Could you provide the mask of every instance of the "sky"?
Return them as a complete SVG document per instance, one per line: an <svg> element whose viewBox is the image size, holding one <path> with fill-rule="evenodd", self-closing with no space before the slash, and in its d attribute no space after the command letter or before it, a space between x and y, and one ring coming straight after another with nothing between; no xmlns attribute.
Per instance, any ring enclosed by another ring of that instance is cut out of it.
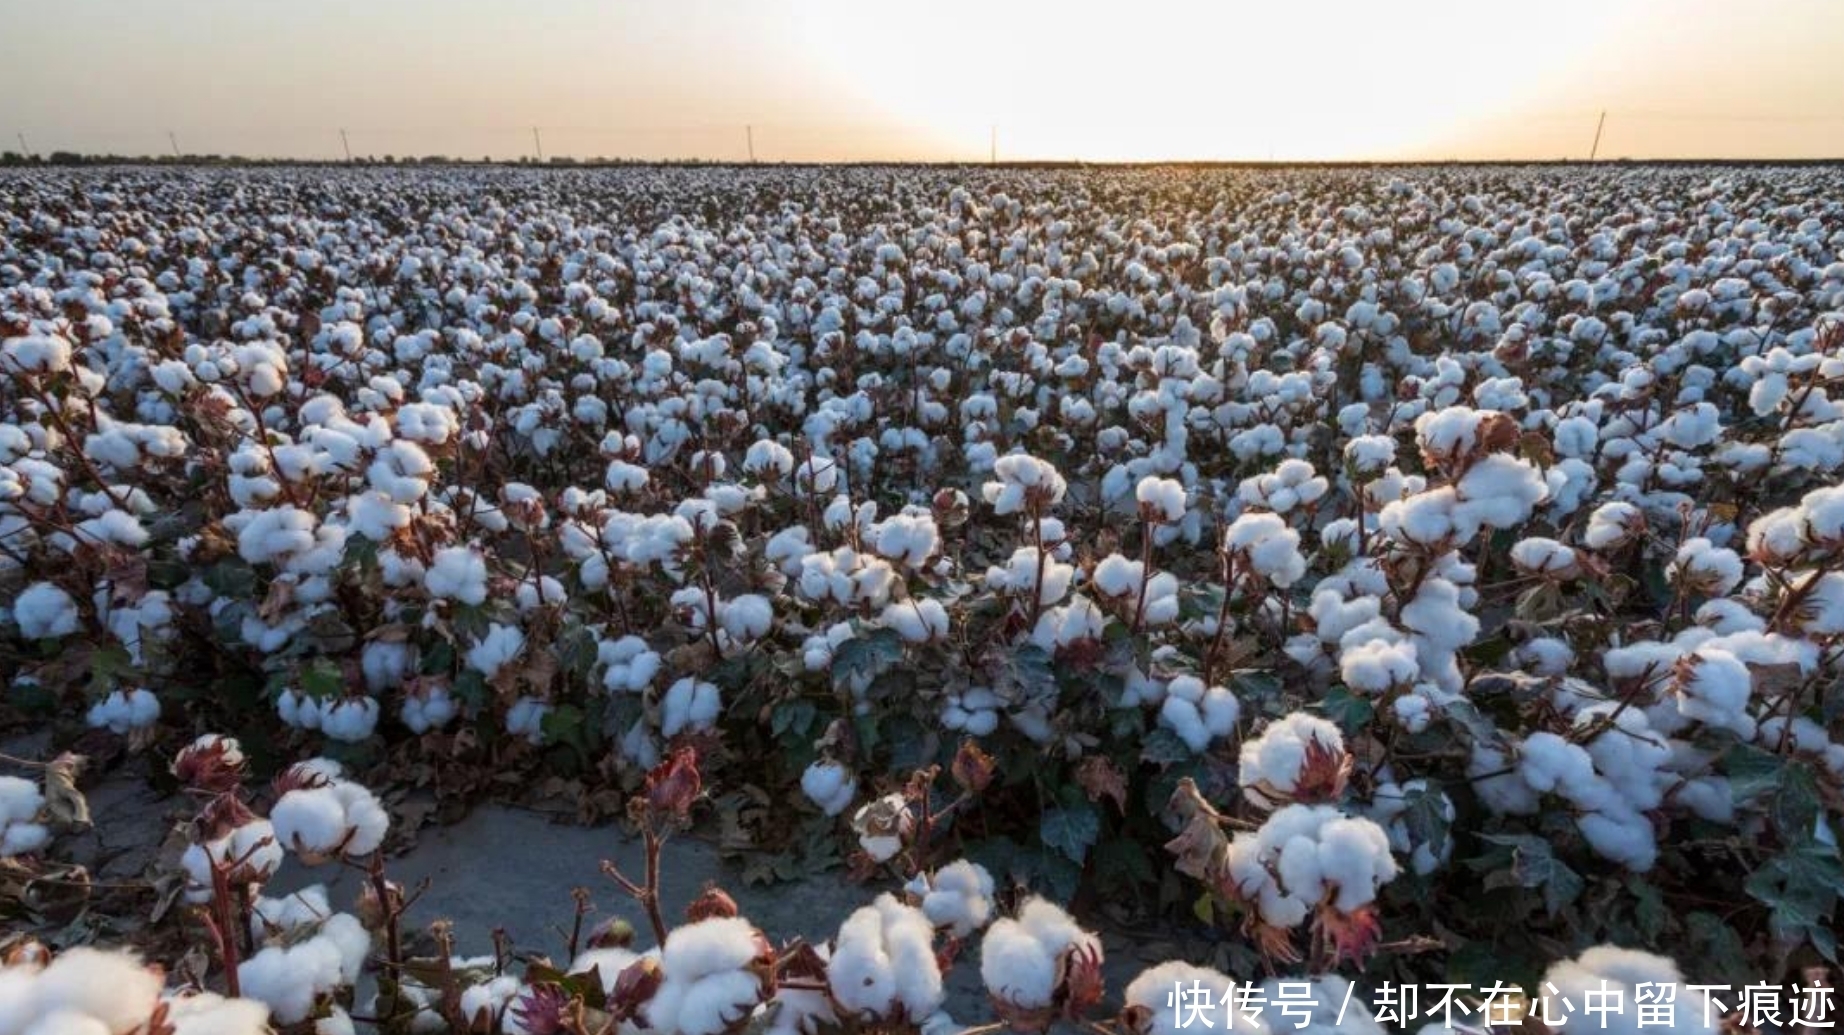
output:
<svg viewBox="0 0 1844 1035"><path fill-rule="evenodd" d="M782 161L1053 159L1098 161L1551 159L1588 157L1603 110L1599 157L1844 157L1844 0L924 0L346 0L0 0L0 147L104 153L214 153L303 158L341 157L343 128L353 154L583 157L747 159Z"/></svg>

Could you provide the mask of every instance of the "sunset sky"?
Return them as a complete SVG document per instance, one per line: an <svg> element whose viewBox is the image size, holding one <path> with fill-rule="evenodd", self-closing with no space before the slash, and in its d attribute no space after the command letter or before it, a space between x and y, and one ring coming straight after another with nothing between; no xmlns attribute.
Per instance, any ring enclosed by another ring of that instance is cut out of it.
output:
<svg viewBox="0 0 1844 1035"><path fill-rule="evenodd" d="M1844 157L1844 0L1288 0L1271 4L1232 0L934 0L909 5L866 0L392 0L335 3L322 0L0 0L0 147L93 152L166 153L171 130L183 151L312 158L339 157L343 126L355 153L512 158L532 153L537 125L546 155L744 159L750 124L761 160L987 159L993 129L1002 160L1585 158L1600 110L1609 111L1601 157Z"/></svg>

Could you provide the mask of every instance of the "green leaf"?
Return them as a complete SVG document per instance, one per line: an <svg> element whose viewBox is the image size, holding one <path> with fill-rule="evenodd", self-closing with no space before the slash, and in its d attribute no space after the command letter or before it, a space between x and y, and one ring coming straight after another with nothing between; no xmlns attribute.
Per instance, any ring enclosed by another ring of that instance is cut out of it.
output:
<svg viewBox="0 0 1844 1035"><path fill-rule="evenodd" d="M301 667L299 673L300 691L315 700L322 700L343 695L345 687L344 679L337 664L329 659L316 659Z"/></svg>
<svg viewBox="0 0 1844 1035"><path fill-rule="evenodd" d="M1809 941L1836 963L1836 942L1830 921L1844 883L1844 870L1835 847L1808 841L1769 858L1748 877L1744 886L1749 895L1770 908L1769 928L1776 939L1794 943Z"/></svg>
<svg viewBox="0 0 1844 1035"><path fill-rule="evenodd" d="M853 682L867 683L899 662L903 655L903 643L899 634L889 629L877 629L857 635L841 644L833 653L832 670L835 686Z"/></svg>
<svg viewBox="0 0 1844 1035"><path fill-rule="evenodd" d="M812 701L800 698L779 702L772 708L770 721L771 731L777 738L787 734L803 737L810 731L817 716L817 708Z"/></svg>
<svg viewBox="0 0 1844 1035"><path fill-rule="evenodd" d="M584 729L584 717L582 711L574 705L564 704L547 711L541 721L541 730L547 743L552 743L582 746Z"/></svg>
<svg viewBox="0 0 1844 1035"><path fill-rule="evenodd" d="M1079 865L1084 862L1091 847L1095 844L1100 832L1100 816L1086 800L1079 800L1045 811L1040 823L1040 836L1044 844L1056 850L1073 862Z"/></svg>
<svg viewBox="0 0 1844 1035"><path fill-rule="evenodd" d="M1161 766L1175 764L1189 761L1195 754L1183 740L1171 729L1162 726L1153 730L1144 737L1141 756L1143 761Z"/></svg>
<svg viewBox="0 0 1844 1035"><path fill-rule="evenodd" d="M1762 796L1772 792L1778 784L1785 760L1782 756L1747 743L1738 743L1732 746L1724 756L1723 767L1728 778L1734 804L1739 807L1749 805Z"/></svg>
<svg viewBox="0 0 1844 1035"><path fill-rule="evenodd" d="M565 630L557 640L554 649L557 661L564 670L582 679L587 680L599 659L599 646L596 635L586 626L574 625Z"/></svg>
<svg viewBox="0 0 1844 1035"><path fill-rule="evenodd" d="M1482 835L1481 840L1500 847L1501 851L1489 853L1483 859L1473 861L1474 869L1490 870L1484 884L1489 888L1516 887L1541 890L1547 912L1553 917L1581 894L1585 886L1583 878L1555 855L1549 841L1531 835Z"/></svg>
<svg viewBox="0 0 1844 1035"><path fill-rule="evenodd" d="M1367 726L1375 715L1375 707L1369 700L1353 693L1343 686L1334 686L1326 694L1318 706L1324 715L1348 734L1353 734Z"/></svg>
<svg viewBox="0 0 1844 1035"><path fill-rule="evenodd" d="M1057 696L1058 689L1052 656L1042 648L1031 643L1014 650L1007 661L1005 675L1016 690L1018 701L1023 704L1053 704Z"/></svg>
<svg viewBox="0 0 1844 1035"><path fill-rule="evenodd" d="M1693 958L1706 961L1709 969L1707 980L1727 982L1739 986L1747 984L1753 971L1746 949L1739 935L1716 914L1708 912L1693 912L1687 917L1686 925Z"/></svg>

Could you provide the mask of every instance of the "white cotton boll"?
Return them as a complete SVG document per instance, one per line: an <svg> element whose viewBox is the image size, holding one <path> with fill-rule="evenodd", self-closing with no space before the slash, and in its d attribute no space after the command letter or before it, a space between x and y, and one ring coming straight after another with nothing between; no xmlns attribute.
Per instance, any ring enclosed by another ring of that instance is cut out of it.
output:
<svg viewBox="0 0 1844 1035"><path fill-rule="evenodd" d="M752 444L746 452L743 467L745 472L766 480L778 479L786 476L794 469L795 461L793 454L785 447L773 440L763 439Z"/></svg>
<svg viewBox="0 0 1844 1035"><path fill-rule="evenodd" d="M1747 710L1752 694L1752 676L1747 666L1730 651L1705 646L1686 656L1678 663L1670 688L1680 715L1715 728L1728 730L1745 739L1754 736L1755 724Z"/></svg>
<svg viewBox="0 0 1844 1035"><path fill-rule="evenodd" d="M1186 507L1186 493L1183 484L1175 480L1150 476L1141 480L1136 487L1136 497L1144 509L1155 520L1168 524L1175 524L1184 518Z"/></svg>
<svg viewBox="0 0 1844 1035"><path fill-rule="evenodd" d="M1408 685L1416 681L1420 674L1417 650L1413 642L1378 638L1345 646L1340 652L1340 671L1342 680L1352 690L1366 694L1383 694L1394 688Z"/></svg>
<svg viewBox="0 0 1844 1035"><path fill-rule="evenodd" d="M1632 541L1645 530L1646 524L1642 512L1630 503L1616 501L1601 505L1590 516L1589 523L1582 540L1587 547L1596 550L1611 550Z"/></svg>
<svg viewBox="0 0 1844 1035"><path fill-rule="evenodd" d="M1059 648L1100 638L1106 626L1106 615L1088 599L1078 594L1065 606L1051 608L1042 614L1030 637L1031 642L1044 649L1053 651Z"/></svg>
<svg viewBox="0 0 1844 1035"><path fill-rule="evenodd" d="M1200 679L1186 674L1173 678L1167 685L1166 696L1160 709L1160 724L1176 733L1195 754L1205 750L1213 739L1226 735L1233 730L1240 713L1240 704L1231 692L1220 686L1206 688Z"/></svg>
<svg viewBox="0 0 1844 1035"><path fill-rule="evenodd" d="M1342 734L1332 723L1303 712L1294 712L1269 724L1258 737L1244 743L1240 749L1238 779L1247 800L1258 808L1272 809L1291 800L1309 763L1309 747L1317 744L1316 752L1341 760L1345 753Z"/></svg>
<svg viewBox="0 0 1844 1035"><path fill-rule="evenodd" d="M1278 516L1270 513L1245 513L1232 522L1225 533L1225 545L1244 559L1251 569L1279 588L1289 587L1305 575L1307 562L1299 550L1299 535Z"/></svg>
<svg viewBox="0 0 1844 1035"><path fill-rule="evenodd" d="M1143 1024L1132 1029L1136 1035L1178 1035L1203 1025L1173 999L1174 991L1181 989L1187 1003L1198 1002L1202 1016L1216 1020L1230 1015L1238 994L1238 982L1216 970L1180 961L1167 961L1144 970L1125 987L1123 998L1126 1009L1143 1020ZM1231 1030L1247 1035L1274 1035L1271 1027L1258 1015L1236 1013Z"/></svg>
<svg viewBox="0 0 1844 1035"><path fill-rule="evenodd" d="M432 684L421 688L405 697L400 710L400 718L409 729L417 735L443 728L458 715L457 703L447 688L438 684Z"/></svg>
<svg viewBox="0 0 1844 1035"><path fill-rule="evenodd" d="M522 579L517 585L515 592L515 599L518 610L522 613L528 613L541 607L559 604L566 600L566 592L562 583L550 576L540 576L536 585L528 579Z"/></svg>
<svg viewBox="0 0 1844 1035"><path fill-rule="evenodd" d="M801 785L803 793L828 816L837 816L849 807L856 794L856 779L847 767L835 761L822 759L810 764L802 774Z"/></svg>
<svg viewBox="0 0 1844 1035"><path fill-rule="evenodd" d="M1040 1009L1051 1005L1059 976L1059 962L1067 952L1092 953L1098 962L1101 957L1101 944L1093 935L1080 929L1066 913L1047 901L1034 897L1025 902L1017 918L1002 918L992 923L982 943L981 977L990 995L996 1000L1022 1010Z"/></svg>
<svg viewBox="0 0 1844 1035"><path fill-rule="evenodd" d="M945 638L949 629L949 616L941 602L932 598L914 598L889 604L882 613L879 620L884 626L896 630L905 642L919 644Z"/></svg>
<svg viewBox="0 0 1844 1035"><path fill-rule="evenodd" d="M735 641L743 643L752 642L766 635L773 626L773 609L769 599L759 595L750 594L736 597L719 603L719 622L724 631Z"/></svg>
<svg viewBox="0 0 1844 1035"><path fill-rule="evenodd" d="M719 688L714 684L687 677L674 682L669 688L662 702L661 733L669 739L683 732L696 732L711 729L722 709Z"/></svg>
<svg viewBox="0 0 1844 1035"><path fill-rule="evenodd" d="M620 460L614 460L608 465L605 475L604 483L610 492L619 493L630 493L639 491L649 483L650 475L646 468Z"/></svg>
<svg viewBox="0 0 1844 1035"><path fill-rule="evenodd" d="M395 414L396 434L402 438L431 445L442 445L460 432L459 420L454 411L445 406L414 402L404 404Z"/></svg>
<svg viewBox="0 0 1844 1035"><path fill-rule="evenodd" d="M506 732L509 736L522 737L532 745L542 744L545 738L544 721L551 711L550 703L536 697L524 696L515 701L507 712L505 723Z"/></svg>
<svg viewBox="0 0 1844 1035"><path fill-rule="evenodd" d="M160 703L154 694L143 688L113 691L102 701L92 706L86 716L88 725L94 728L106 728L115 734L122 735L152 726L158 719L160 712Z"/></svg>
<svg viewBox="0 0 1844 1035"><path fill-rule="evenodd" d="M62 589L48 582L37 582L26 588L13 603L12 614L21 635L27 639L44 639L61 637L76 632L79 625L79 615L74 600Z"/></svg>
<svg viewBox="0 0 1844 1035"><path fill-rule="evenodd" d="M1378 890L1398 874L1386 832L1369 819L1348 817L1332 806L1295 804L1274 812L1258 830L1241 832L1232 840L1225 862L1238 896L1255 904L1264 922L1287 929L1302 924L1311 910L1326 901L1341 913L1351 914L1373 902Z"/></svg>
<svg viewBox="0 0 1844 1035"><path fill-rule="evenodd" d="M1143 574L1143 565L1138 561L1131 560L1118 553L1112 553L1097 564L1092 575L1091 584L1097 593L1107 598L1119 598L1138 593Z"/></svg>
<svg viewBox="0 0 1844 1035"><path fill-rule="evenodd" d="M1067 487L1063 478L1050 463L1024 454L1011 454L997 459L993 464L993 473L999 480L983 484L982 498L994 508L995 515L1004 516L1026 512L1028 499L1037 499L1048 507L1062 501Z"/></svg>
<svg viewBox="0 0 1844 1035"><path fill-rule="evenodd" d="M1741 582L1744 572L1742 560L1734 551L1716 546L1707 538L1699 537L1685 540L1680 546L1667 573L1673 582L1703 596L1720 597L1732 592Z"/></svg>
<svg viewBox="0 0 1844 1035"><path fill-rule="evenodd" d="M491 679L526 646L526 633L516 625L504 625L493 622L487 626L487 635L481 637L467 652L467 666Z"/></svg>
<svg viewBox="0 0 1844 1035"><path fill-rule="evenodd" d="M922 568L939 546L939 532L933 517L926 514L914 515L898 513L876 527L876 552L886 558L912 569Z"/></svg>
<svg viewBox="0 0 1844 1035"><path fill-rule="evenodd" d="M43 794L35 783L19 777L0 775L0 858L34 853L48 843L50 836L48 828L37 821L44 802Z"/></svg>
<svg viewBox="0 0 1844 1035"><path fill-rule="evenodd" d="M379 639L367 642L361 652L361 668L369 690L379 692L400 686L409 675L415 659L415 649L411 643L400 641Z"/></svg>
<svg viewBox="0 0 1844 1035"><path fill-rule="evenodd" d="M827 967L827 983L840 1010L863 1020L921 1019L932 1014L943 1001L942 977L934 952L934 926L923 912L885 892L870 905L853 912L841 926Z"/></svg>
<svg viewBox="0 0 1844 1035"><path fill-rule="evenodd" d="M375 796L361 785L334 777L319 786L298 787L284 793L271 810L270 819L277 840L285 847L307 856L309 861L338 854L350 857L369 855L381 846L389 825L389 816Z"/></svg>
<svg viewBox="0 0 1844 1035"><path fill-rule="evenodd" d="M920 907L933 926L946 930L950 937L964 939L985 926L992 914L995 884L990 872L979 864L963 859L942 867L929 877L918 876L919 890L913 881L910 890L921 897Z"/></svg>
<svg viewBox="0 0 1844 1035"><path fill-rule="evenodd" d="M8 338L0 349L0 369L38 374L62 372L71 368L72 344L60 335L32 335Z"/></svg>
<svg viewBox="0 0 1844 1035"><path fill-rule="evenodd" d="M270 1029L268 1022L270 1012L267 1004L247 998L230 999L208 992L166 998L167 1020L172 1027L172 1035L265 1035ZM317 1031L315 1035L351 1035L350 1031ZM344 1016L343 1011L334 1010L338 1015Z"/></svg>
<svg viewBox="0 0 1844 1035"><path fill-rule="evenodd" d="M60 952L20 990L27 999L23 1013L40 1017L63 1013L92 1019L113 1035L125 1035L144 1026L150 1020L161 989L160 977L130 952L102 950L79 946ZM0 1018L12 1012L11 1004L0 1002Z"/></svg>
<svg viewBox="0 0 1844 1035"><path fill-rule="evenodd" d="M1705 1011L1703 997L1686 989L1684 975L1670 958L1603 944L1587 950L1577 958L1556 963L1548 969L1538 989L1544 1016L1571 1019L1564 1029L1590 1029L1629 1034L1661 1030L1697 1035L1721 1031L1721 1011ZM1674 999L1652 997L1642 1020L1639 986L1643 984L1655 990L1668 985L1678 991ZM1590 1016L1582 1012L1591 995L1608 1010ZM1708 1022L1705 1013L1713 1014Z"/></svg>
<svg viewBox="0 0 1844 1035"><path fill-rule="evenodd" d="M1386 435L1360 435L1347 440L1343 450L1344 459L1353 474L1360 476L1374 475L1382 472L1395 462L1397 451L1396 440Z"/></svg>
<svg viewBox="0 0 1844 1035"><path fill-rule="evenodd" d="M485 602L487 595L487 569L484 557L468 547L447 547L436 552L424 578L425 587L432 596L453 600L472 606L478 606Z"/></svg>
<svg viewBox="0 0 1844 1035"><path fill-rule="evenodd" d="M759 931L740 917L709 918L674 929L668 936L661 954L664 979L645 1011L651 1030L691 1035L717 1035L748 1014L763 996L759 978L747 968L767 947Z"/></svg>
<svg viewBox="0 0 1844 1035"><path fill-rule="evenodd" d="M649 687L661 668L663 661L661 655L651 650L645 640L632 634L611 643L605 643L598 649L599 659L606 667L603 680L604 687L613 692L640 692Z"/></svg>
<svg viewBox="0 0 1844 1035"><path fill-rule="evenodd" d="M329 705L323 703L319 726L321 732L332 739L350 743L357 743L370 737L374 731L380 710L377 700L367 697L345 697Z"/></svg>
<svg viewBox="0 0 1844 1035"><path fill-rule="evenodd" d="M1579 574L1578 560L1573 549L1555 540L1542 537L1528 537L1514 544L1510 552L1510 560L1524 574L1541 575L1557 579L1572 578Z"/></svg>

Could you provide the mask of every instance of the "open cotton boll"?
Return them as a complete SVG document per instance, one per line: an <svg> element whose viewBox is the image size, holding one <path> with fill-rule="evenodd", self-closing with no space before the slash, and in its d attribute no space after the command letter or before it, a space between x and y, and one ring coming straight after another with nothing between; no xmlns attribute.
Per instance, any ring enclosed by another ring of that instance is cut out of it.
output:
<svg viewBox="0 0 1844 1035"><path fill-rule="evenodd" d="M662 701L661 733L668 739L686 731L696 732L711 729L721 711L721 698L719 689L715 684L687 677L672 683Z"/></svg>
<svg viewBox="0 0 1844 1035"><path fill-rule="evenodd" d="M1074 566L1059 562L1048 556L1041 556L1035 547L1021 547L1013 553L1005 566L989 568L986 577L987 586L999 591L1024 596L1035 595L1040 606L1047 607L1057 604L1068 594L1075 572Z"/></svg>
<svg viewBox="0 0 1844 1035"><path fill-rule="evenodd" d="M1224 865L1238 896L1255 907L1264 922L1282 928L1298 927L1321 902L1348 916L1372 904L1379 889L1399 873L1385 830L1369 819L1348 817L1334 807L1323 805L1290 805L1273 813L1258 830L1238 833L1229 846Z"/></svg>
<svg viewBox="0 0 1844 1035"><path fill-rule="evenodd" d="M1261 575L1278 588L1286 588L1298 581L1306 573L1306 560L1299 550L1299 535L1274 513L1244 513L1234 520L1225 532L1225 546L1234 552L1256 573Z"/></svg>
<svg viewBox="0 0 1844 1035"><path fill-rule="evenodd" d="M380 709L376 698L348 696L331 703L322 702L319 730L331 739L349 743L357 743L370 737L375 729Z"/></svg>
<svg viewBox="0 0 1844 1035"><path fill-rule="evenodd" d="M265 1035L271 1030L268 1023L270 1012L267 1003L245 998L228 998L208 991L165 998L167 1024L172 1025L172 1035ZM316 1035L349 1035L349 1033L316 1031Z"/></svg>
<svg viewBox="0 0 1844 1035"><path fill-rule="evenodd" d="M750 1013L764 996L762 979L751 965L770 951L764 938L748 921L736 916L705 919L676 928L669 934L662 951L663 981L645 1008L649 1029L681 1035L717 1035Z"/></svg>
<svg viewBox="0 0 1844 1035"><path fill-rule="evenodd" d="M1052 650L1078 643L1098 639L1106 627L1106 615L1092 602L1079 594L1072 597L1068 605L1050 608L1042 614L1030 637L1031 642L1046 650Z"/></svg>
<svg viewBox="0 0 1844 1035"><path fill-rule="evenodd" d="M1025 512L1028 499L1037 499L1045 508L1061 501L1067 489L1065 480L1049 462L1024 454L1011 454L998 458L993 464L993 473L998 480L985 483L982 488L982 498L994 508L995 515L1004 516Z"/></svg>
<svg viewBox="0 0 1844 1035"><path fill-rule="evenodd" d="M40 812L44 804L44 795L36 784L20 777L0 776L0 857L10 857L32 853L43 847L51 837L47 827L38 821Z"/></svg>
<svg viewBox="0 0 1844 1035"><path fill-rule="evenodd" d="M1096 565L1090 583L1097 594L1109 598L1119 598L1138 594L1143 577L1144 566L1141 562L1129 559L1118 553L1112 553Z"/></svg>
<svg viewBox="0 0 1844 1035"><path fill-rule="evenodd" d="M192 902L209 902L214 898L212 869L214 864L232 866L231 873L237 883L264 882L282 865L284 852L269 820L251 819L211 842L194 842L182 853L181 864L187 875L186 896Z"/></svg>
<svg viewBox="0 0 1844 1035"><path fill-rule="evenodd" d="M277 1023L296 1024L309 1016L321 998L355 981L370 940L361 927L354 932L346 931L344 923L334 932L332 920L345 915L337 913L319 933L305 940L285 945L269 945L241 963L237 971L243 996L267 1003ZM344 920L358 923L349 916Z"/></svg>
<svg viewBox="0 0 1844 1035"><path fill-rule="evenodd" d="M773 626L774 617L772 603L765 597L753 594L747 594L719 602L719 623L725 632L734 640L741 643L752 642L766 635Z"/></svg>
<svg viewBox="0 0 1844 1035"><path fill-rule="evenodd" d="M1175 480L1153 476L1149 476L1140 480L1134 492L1144 512L1154 520L1168 524L1174 524L1184 519L1186 508L1186 492L1183 484Z"/></svg>
<svg viewBox="0 0 1844 1035"><path fill-rule="evenodd" d="M152 726L159 716L161 709L159 701L153 693L143 688L113 691L102 701L92 706L85 717L92 728L106 728L120 736Z"/></svg>
<svg viewBox="0 0 1844 1035"><path fill-rule="evenodd" d="M778 479L786 476L794 469L795 459L791 451L779 443L769 439L762 439L752 444L745 453L743 468L745 472L767 480Z"/></svg>
<svg viewBox="0 0 1844 1035"><path fill-rule="evenodd" d="M847 767L835 761L820 759L809 765L802 775L801 786L803 793L828 816L837 816L850 806L856 792L856 779Z"/></svg>
<svg viewBox="0 0 1844 1035"><path fill-rule="evenodd" d="M1587 528L1583 534L1582 541L1588 548L1602 551L1614 549L1633 541L1645 530L1646 524L1642 511L1633 504L1621 501L1605 503L1591 514Z"/></svg>
<svg viewBox="0 0 1844 1035"><path fill-rule="evenodd" d="M1740 584L1745 572L1741 559L1734 551L1713 545L1709 539L1699 537L1686 540L1679 546L1667 576L1675 583L1697 594L1708 597L1721 597L1731 592Z"/></svg>
<svg viewBox="0 0 1844 1035"><path fill-rule="evenodd" d="M1016 918L1002 918L993 922L983 939L981 949L981 978L994 1002L1019 1012L1039 1011L1053 1004L1065 973L1064 958L1079 955L1099 963L1102 958L1101 942L1092 933L1082 930L1068 914L1045 899L1033 897L1024 902Z"/></svg>
<svg viewBox="0 0 1844 1035"><path fill-rule="evenodd" d="M919 898L922 912L934 926L945 930L951 938L963 939L985 926L992 916L995 883L989 871L979 864L963 859L944 866L931 875L919 874L905 890Z"/></svg>
<svg viewBox="0 0 1844 1035"><path fill-rule="evenodd" d="M1684 656L1675 667L1670 691L1682 717L1719 729L1725 729L1745 739L1753 737L1756 722L1748 712L1753 683L1749 668L1731 652L1706 645Z"/></svg>
<svg viewBox="0 0 1844 1035"><path fill-rule="evenodd" d="M936 599L924 597L912 597L906 600L889 603L879 617L880 624L897 631L905 642L919 644L945 638L949 630L949 616L943 604Z"/></svg>
<svg viewBox="0 0 1844 1035"><path fill-rule="evenodd" d="M1129 982L1123 994L1125 1017L1132 1035L1177 1035L1203 1026L1202 1018L1210 1018L1212 1028L1222 1024L1228 1030L1254 1035L1272 1035L1272 1029L1262 1017L1268 1010L1252 1015L1235 1011L1238 982L1214 969L1174 960L1149 967ZM1182 1003L1173 999L1175 993L1185 997ZM1194 1003L1199 1013L1189 1012Z"/></svg>
<svg viewBox="0 0 1844 1035"><path fill-rule="evenodd" d="M940 543L939 532L933 517L926 514L897 514L876 527L875 549L878 554L911 569L921 568L936 551Z"/></svg>
<svg viewBox="0 0 1844 1035"><path fill-rule="evenodd" d="M413 733L420 735L431 730L443 728L456 717L458 710L456 701L446 686L439 684L427 684L406 695L400 710L400 718Z"/></svg>
<svg viewBox="0 0 1844 1035"><path fill-rule="evenodd" d="M922 1019L934 1013L943 1001L942 977L934 950L934 925L921 909L901 903L886 892L869 905L853 912L840 927L827 967L827 983L840 1010L861 1020L893 1022Z"/></svg>
<svg viewBox="0 0 1844 1035"><path fill-rule="evenodd" d="M45 639L61 637L76 632L79 626L79 615L74 600L64 590L48 582L37 582L26 588L15 600L12 607L12 615L21 635L27 639Z"/></svg>
<svg viewBox="0 0 1844 1035"><path fill-rule="evenodd" d="M1264 1014L1268 1019L1269 1030L1276 1035L1390 1035L1389 1029L1375 1019L1362 993L1352 988L1350 980L1336 973L1310 978L1310 986L1302 997L1296 989L1300 979L1272 978L1264 980L1251 999L1269 1004ZM1305 1007L1303 1017L1297 1013L1282 1013L1280 1005L1290 994ZM1236 1016L1238 1027L1246 1021L1245 1015ZM1443 1031L1457 1030L1442 1024Z"/></svg>
<svg viewBox="0 0 1844 1035"><path fill-rule="evenodd" d="M542 744L545 738L544 721L551 711L550 703L540 698L529 696L522 696L515 701L507 711L505 723L506 733L510 736L523 738L532 745Z"/></svg>
<svg viewBox="0 0 1844 1035"><path fill-rule="evenodd" d="M1258 737L1244 743L1240 751L1238 779L1246 799L1257 808L1270 809L1292 801L1303 788L1318 793L1342 784L1342 770L1348 763L1342 734L1333 723L1303 712L1294 712L1269 724Z"/></svg>
<svg viewBox="0 0 1844 1035"><path fill-rule="evenodd" d="M466 658L468 665L490 680L524 648L525 640L522 630L516 626L492 623L488 627L486 634L467 651Z"/></svg>
<svg viewBox="0 0 1844 1035"><path fill-rule="evenodd" d="M124 1035L147 1026L155 1010L161 990L160 976L131 953L76 946L59 953L40 969L29 963L0 968L0 1022L18 1025L10 1030L21 1033L39 1031L54 1035L67 1031L84 1032L100 1030L111 1035Z"/></svg>
<svg viewBox="0 0 1844 1035"><path fill-rule="evenodd" d="M1160 710L1160 724L1176 733L1194 753L1202 753L1214 739L1225 736L1232 732L1240 715L1240 702L1227 688L1219 686L1206 687L1198 677L1182 675L1173 678L1167 685L1166 694Z"/></svg>
<svg viewBox="0 0 1844 1035"><path fill-rule="evenodd" d="M1792 615L1793 623L1801 632L1814 637L1834 636L1844 632L1844 573L1827 572L1818 575Z"/></svg>
<svg viewBox="0 0 1844 1035"><path fill-rule="evenodd" d="M389 825L389 817L375 796L367 788L352 782L335 778L317 786L296 787L283 793L269 813L276 838L283 846L300 854L310 863L337 855L356 857L368 855L380 848Z"/></svg>
<svg viewBox="0 0 1844 1035"><path fill-rule="evenodd" d="M456 601L471 606L478 606L486 601L487 593L487 569L484 557L469 547L446 547L436 552L424 578L425 587L432 596Z"/></svg>
<svg viewBox="0 0 1844 1035"><path fill-rule="evenodd" d="M645 640L636 635L627 635L615 641L602 643L598 649L599 661L606 666L603 679L604 687L612 692L640 692L647 688L661 669L663 659L658 653L651 650Z"/></svg>
<svg viewBox="0 0 1844 1035"><path fill-rule="evenodd" d="M53 334L23 336L8 338L0 349L0 369L36 374L56 373L70 369L73 349L70 342L62 336Z"/></svg>
<svg viewBox="0 0 1844 1035"><path fill-rule="evenodd" d="M1579 574L1579 563L1574 551L1569 547L1555 540L1542 537L1530 537L1521 540L1512 546L1510 556L1512 563L1523 573L1557 579L1573 578Z"/></svg>
<svg viewBox="0 0 1844 1035"><path fill-rule="evenodd" d="M1720 1010L1707 1010L1702 996L1686 988L1684 975L1670 958L1602 944L1584 951L1580 956L1551 965L1538 989L1545 1017L1562 1019L1558 1032L1601 1031L1634 1035L1663 1030L1694 1035L1722 1031ZM1677 995L1669 1000L1653 995L1642 1013L1639 985L1676 988ZM1584 1009L1591 996L1607 1010L1589 1013Z"/></svg>
<svg viewBox="0 0 1844 1035"><path fill-rule="evenodd" d="M1350 689L1365 694L1383 694L1395 688L1407 686L1417 681L1421 672L1415 643L1406 640L1389 638L1376 638L1348 644L1341 649L1339 661L1341 678Z"/></svg>

